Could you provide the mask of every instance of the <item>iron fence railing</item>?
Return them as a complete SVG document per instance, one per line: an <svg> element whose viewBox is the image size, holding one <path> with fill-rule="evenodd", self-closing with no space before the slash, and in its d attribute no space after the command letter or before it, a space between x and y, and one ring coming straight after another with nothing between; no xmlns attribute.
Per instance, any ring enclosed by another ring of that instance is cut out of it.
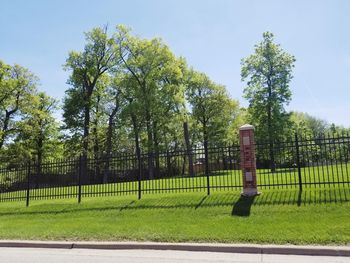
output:
<svg viewBox="0 0 350 263"><path fill-rule="evenodd" d="M240 169L240 148L238 144L225 147L208 147L208 155L206 159L204 148L196 148L189 150L169 151L158 153L141 154L139 159L135 154L119 154L109 158L87 159L81 158L44 162L40 166L34 162L24 164L8 166L2 162L0 169L0 201L26 201L28 206L30 200L58 198L78 198L80 203L81 198L99 196L135 194L140 198L144 194L176 192L207 191L214 190L229 190L242 188L242 175ZM297 136L283 141L263 142L256 142L257 183L259 188L287 188L320 187L341 186L350 187L350 168L349 164L350 142L350 136L331 136L320 136L314 139Z"/></svg>

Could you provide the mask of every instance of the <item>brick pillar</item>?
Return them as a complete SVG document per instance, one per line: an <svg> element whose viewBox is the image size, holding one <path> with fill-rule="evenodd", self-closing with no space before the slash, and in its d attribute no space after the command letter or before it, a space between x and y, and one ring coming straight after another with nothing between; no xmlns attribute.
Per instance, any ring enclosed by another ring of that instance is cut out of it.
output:
<svg viewBox="0 0 350 263"><path fill-rule="evenodd" d="M246 124L239 128L240 138L240 146L241 168L243 176L243 190L242 195L247 196L251 196L258 195L256 175L256 160L255 156L254 133L254 126Z"/></svg>

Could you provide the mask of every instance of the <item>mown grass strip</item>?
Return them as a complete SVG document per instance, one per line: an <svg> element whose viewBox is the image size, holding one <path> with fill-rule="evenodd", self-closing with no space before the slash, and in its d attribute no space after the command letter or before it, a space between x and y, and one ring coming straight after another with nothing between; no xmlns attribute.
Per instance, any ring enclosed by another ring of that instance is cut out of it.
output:
<svg viewBox="0 0 350 263"><path fill-rule="evenodd" d="M238 191L215 192L209 197L204 192L192 193L149 194L139 201L135 196L104 197L100 198L86 197L83 203L77 204L75 199L46 200L32 201L31 206L27 208L20 202L0 203L0 239L66 240L142 240L176 242L185 241L208 242L241 242L291 244L350 244L350 191L347 187L336 189L309 189L300 193L296 190L264 190L263 194L252 199L241 198Z"/></svg>

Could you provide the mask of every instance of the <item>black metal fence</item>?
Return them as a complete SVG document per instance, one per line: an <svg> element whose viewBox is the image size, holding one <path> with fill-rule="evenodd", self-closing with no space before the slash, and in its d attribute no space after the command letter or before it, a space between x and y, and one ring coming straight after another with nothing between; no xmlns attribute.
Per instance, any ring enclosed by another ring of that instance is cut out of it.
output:
<svg viewBox="0 0 350 263"><path fill-rule="evenodd" d="M225 147L209 147L207 159L204 149L200 148L189 151L169 151L160 153L142 154L139 160L134 154L118 154L110 158L88 159L81 158L46 162L40 165L33 163L22 164L17 166L2 164L0 168L0 201L26 201L28 206L30 200L61 198L77 198L80 203L81 198L99 196L135 194L140 198L143 194L158 193L204 191L209 194L210 190L229 190L242 188L242 176L240 168L240 149L238 144ZM317 138L305 138L296 136L283 141L265 142L256 142L257 174L258 188L289 188L350 186L350 168L349 164L350 138L347 134L342 136L321 136Z"/></svg>

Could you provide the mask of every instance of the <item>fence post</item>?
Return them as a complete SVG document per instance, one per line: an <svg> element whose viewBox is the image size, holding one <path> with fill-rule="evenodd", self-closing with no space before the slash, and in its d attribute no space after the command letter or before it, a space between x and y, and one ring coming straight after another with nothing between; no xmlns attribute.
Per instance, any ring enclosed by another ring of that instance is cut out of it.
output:
<svg viewBox="0 0 350 263"><path fill-rule="evenodd" d="M302 191L302 184L301 169L300 158L299 147L298 136L296 132L295 134L295 143L296 147L297 163L298 172L299 186L299 190Z"/></svg>
<svg viewBox="0 0 350 263"><path fill-rule="evenodd" d="M30 206L29 205L30 197L30 179L31 167L31 163L29 160L27 170L27 184L26 199L26 207Z"/></svg>
<svg viewBox="0 0 350 263"><path fill-rule="evenodd" d="M142 171L142 162L141 155L139 151L139 149L137 154L138 164L138 199L141 199L141 194L142 188L140 187L142 187L141 183Z"/></svg>
<svg viewBox="0 0 350 263"><path fill-rule="evenodd" d="M79 165L78 180L78 203L81 203L81 185L82 169L82 155L80 155L79 158Z"/></svg>

